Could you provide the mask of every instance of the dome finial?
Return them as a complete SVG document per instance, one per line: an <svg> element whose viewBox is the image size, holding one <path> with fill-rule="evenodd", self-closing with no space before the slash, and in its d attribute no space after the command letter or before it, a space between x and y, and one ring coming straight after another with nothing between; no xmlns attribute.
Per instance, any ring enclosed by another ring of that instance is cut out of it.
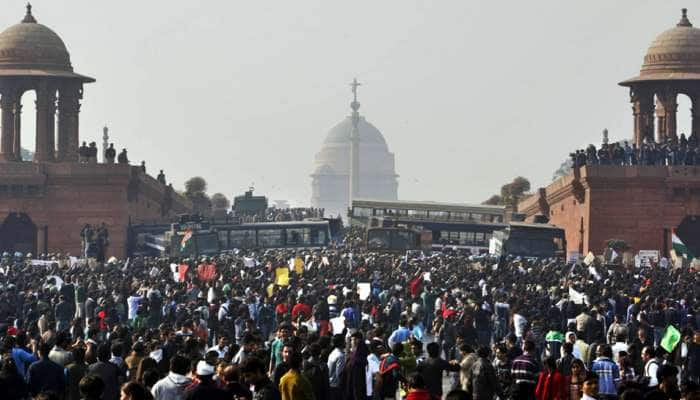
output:
<svg viewBox="0 0 700 400"><path fill-rule="evenodd" d="M684 8L682 10L682 17L680 21L677 25L679 27L690 27L694 26L692 24L687 17L687 10L688 9Z"/></svg>
<svg viewBox="0 0 700 400"><path fill-rule="evenodd" d="M22 19L22 23L37 23L36 19L33 17L32 12L32 5L29 3L27 3L26 8L26 14L23 20Z"/></svg>
<svg viewBox="0 0 700 400"><path fill-rule="evenodd" d="M353 96L353 100L351 103L351 107L355 112L359 109L360 105L360 104L357 100L357 88L362 85L362 84L358 82L356 78L354 78L353 82L349 83L352 89Z"/></svg>

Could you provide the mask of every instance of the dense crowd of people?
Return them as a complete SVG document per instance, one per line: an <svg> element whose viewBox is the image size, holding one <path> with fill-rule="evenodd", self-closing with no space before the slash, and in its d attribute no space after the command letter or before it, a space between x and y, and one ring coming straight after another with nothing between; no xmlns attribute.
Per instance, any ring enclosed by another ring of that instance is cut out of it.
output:
<svg viewBox="0 0 700 400"><path fill-rule="evenodd" d="M325 399L460 399L573 400L700 399L700 289L696 270L630 266L567 264L557 259L528 259L440 254L413 258L389 253L372 253L351 246L307 251L247 250L195 259L138 258L102 264L49 255L43 261L6 253L0 263L0 336L1 342L0 399L174 400L179 399L282 399L286 400Z"/></svg>
<svg viewBox="0 0 700 400"><path fill-rule="evenodd" d="M580 149L570 154L572 165L576 167L587 165L655 165L659 166L700 165L700 150L697 136L694 134L687 138L682 133L679 138L671 137L664 142L658 143L652 140L645 140L639 147L634 143L630 145L627 141L623 142L609 143L604 142L598 150L592 143L585 149Z"/></svg>
<svg viewBox="0 0 700 400"><path fill-rule="evenodd" d="M308 218L324 218L324 209L322 208L305 207L285 208L270 207L265 210L258 213L248 213L238 214L234 213L233 217L238 219L243 223L268 222L303 221Z"/></svg>

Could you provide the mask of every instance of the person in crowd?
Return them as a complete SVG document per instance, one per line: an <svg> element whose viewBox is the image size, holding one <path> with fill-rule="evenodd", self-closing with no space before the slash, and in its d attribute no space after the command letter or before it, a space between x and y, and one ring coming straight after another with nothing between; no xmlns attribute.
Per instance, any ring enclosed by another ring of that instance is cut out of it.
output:
<svg viewBox="0 0 700 400"><path fill-rule="evenodd" d="M67 400L80 400L79 384L83 377L87 375L89 366L85 361L85 348L81 347L75 347L72 353L72 362L67 365L65 369L65 373L67 389Z"/></svg>
<svg viewBox="0 0 700 400"><path fill-rule="evenodd" d="M581 400L598 400L598 377L595 373L588 371L590 372L586 372L582 382L581 391Z"/></svg>
<svg viewBox="0 0 700 400"><path fill-rule="evenodd" d="M617 388L621 380L621 377L619 367L612 359L612 348L608 345L602 345L597 348L597 354L598 356L592 364L591 371L595 373L598 377L599 398L607 400L615 400L617 397Z"/></svg>
<svg viewBox="0 0 700 400"><path fill-rule="evenodd" d="M460 371L460 365L455 361L449 362L440 357L440 345L436 342L432 342L427 345L428 358L423 363L418 366L418 371L424 378L426 387L431 396L437 398L442 397L443 390L442 387L442 378L445 371Z"/></svg>
<svg viewBox="0 0 700 400"><path fill-rule="evenodd" d="M23 377L19 375L14 359L10 357L3 361L2 367L0 370L0 387L2 390L3 398L9 400L23 400L27 398L29 394L29 391L26 383Z"/></svg>
<svg viewBox="0 0 700 400"><path fill-rule="evenodd" d="M282 400L315 400L314 392L309 381L301 372L302 363L303 359L301 353L294 351L290 356L289 365L289 369L281 379L280 381L279 388ZM347 397L344 394L343 398L352 399L356 399L353 397Z"/></svg>
<svg viewBox="0 0 700 400"><path fill-rule="evenodd" d="M578 359L574 359L571 364L571 372L570 376L568 380L567 394L569 400L580 400L582 393L583 383L586 377L587 372L584 365L582 361Z"/></svg>
<svg viewBox="0 0 700 400"><path fill-rule="evenodd" d="M85 400L102 400L104 391L104 384L102 380L96 375L88 375L79 380L79 387L80 399Z"/></svg>
<svg viewBox="0 0 700 400"><path fill-rule="evenodd" d="M492 400L497 396L502 399L504 395L494 367L489 359L490 355L490 349L486 346L482 346L478 348L476 353L478 357L471 369L470 380L470 386L473 400Z"/></svg>
<svg viewBox="0 0 700 400"><path fill-rule="evenodd" d="M531 399L534 395L537 379L541 369L540 364L535 355L535 345L531 340L526 340L523 345L523 354L515 358L512 363L511 370L511 375L513 380L512 395L515 400L524 400Z"/></svg>
<svg viewBox="0 0 700 400"><path fill-rule="evenodd" d="M180 355L174 355L170 360L170 371L167 376L161 379L152 386L151 393L155 400L183 400L185 389L192 384L192 379L186 376L189 370L190 363L188 359Z"/></svg>
<svg viewBox="0 0 700 400"><path fill-rule="evenodd" d="M265 365L262 361L255 357L251 357L244 362L241 367L241 372L245 382L252 386L254 389L254 400L281 400L281 395L278 387L273 384L266 373Z"/></svg>
<svg viewBox="0 0 700 400"><path fill-rule="evenodd" d="M413 373L408 379L408 392L406 396L406 400L431 400L437 397L432 396L426 388L426 383L422 375L418 373Z"/></svg>
<svg viewBox="0 0 700 400"><path fill-rule="evenodd" d="M120 391L120 400L153 400L153 396L151 394L145 386L137 382L130 381L123 384Z"/></svg>
<svg viewBox="0 0 700 400"><path fill-rule="evenodd" d="M344 350L345 346L345 339L343 335L337 334L332 337L333 351L328 356L327 366L329 373L329 393L331 398L336 399L342 395L341 376L345 368L346 358Z"/></svg>
<svg viewBox="0 0 700 400"><path fill-rule="evenodd" d="M544 368L542 372L540 372L535 390L535 397L539 400L566 400L568 397L568 377L562 374L557 370L556 361L553 357L547 357L544 362Z"/></svg>
<svg viewBox="0 0 700 400"><path fill-rule="evenodd" d="M252 394L248 388L241 383L241 379L239 367L236 365L228 365L224 368L223 375L224 390L226 391L228 398L246 400L252 399Z"/></svg>
<svg viewBox="0 0 700 400"><path fill-rule="evenodd" d="M647 400L678 400L682 397L678 385L678 368L673 365L665 364L660 366L657 371L657 379L658 385L652 390L645 394L644 399Z"/></svg>
<svg viewBox="0 0 700 400"><path fill-rule="evenodd" d="M226 391L219 387L217 385L214 381L215 367L204 360L201 360L197 362L195 371L197 380L196 382L185 390L184 395L184 400L221 400L228 399Z"/></svg>
<svg viewBox="0 0 700 400"><path fill-rule="evenodd" d="M27 375L26 379L29 390L32 396L36 396L42 392L53 392L62 396L65 390L65 382L64 371L62 367L49 359L49 354L52 348L48 343L42 342L39 346L39 360L32 363L27 370Z"/></svg>
<svg viewBox="0 0 700 400"><path fill-rule="evenodd" d="M115 400L119 399L120 375L118 367L114 364L109 362L111 355L111 350L109 344L103 343L97 348L97 362L90 365L88 369L89 374L98 376L101 380L103 384L103 400Z"/></svg>
<svg viewBox="0 0 700 400"><path fill-rule="evenodd" d="M367 395L367 371L369 351L361 332L357 331L351 335L351 350L341 374L341 383L344 390L343 398L350 400L366 399Z"/></svg>
<svg viewBox="0 0 700 400"><path fill-rule="evenodd" d="M652 347L649 346L642 349L642 359L644 363L643 371L643 375L648 382L648 386L651 388L657 387L659 383L658 381L657 374L658 370L662 363L661 357L659 357L661 350L656 350Z"/></svg>

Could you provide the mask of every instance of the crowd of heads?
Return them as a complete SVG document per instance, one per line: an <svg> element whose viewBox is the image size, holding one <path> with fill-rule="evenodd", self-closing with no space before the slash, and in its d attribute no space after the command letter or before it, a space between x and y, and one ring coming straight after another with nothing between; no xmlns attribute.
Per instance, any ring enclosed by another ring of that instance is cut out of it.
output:
<svg viewBox="0 0 700 400"><path fill-rule="evenodd" d="M412 399L423 393L450 398L531 398L537 395L538 380L556 373L570 378L570 394L593 393L593 379L599 379L597 390L613 395L600 366L609 358L620 373L613 381L614 392L631 400L654 390L669 390L672 368L678 384L671 390L696 399L700 365L700 287L695 270L596 264L589 267L560 260L442 254L412 258L400 254L371 252L350 245L319 250L244 250L201 259L136 258L108 263L38 262L19 257L3 257L0 267L0 338L3 344L0 390L12 385L19 395L38 397L57 390L65 398L117 399L120 390L135 400L168 398L166 392L201 393L214 389L230 397L247 398L264 393L288 398L293 391L303 398L379 395L389 397L401 390ZM672 349L662 346L669 325L678 330L680 338ZM47 379L54 364L59 368L61 380ZM658 367L649 373L649 361L654 359ZM105 369L115 373L115 379L105 377ZM289 271L281 281L279 268ZM168 376L180 384L166 385ZM356 243L350 230L347 243Z"/></svg>
<svg viewBox="0 0 700 400"><path fill-rule="evenodd" d="M270 207L263 211L256 213L248 213L238 214L234 213L234 217L239 219L243 223L268 222L302 221L306 219L315 218L324 218L324 209L322 208L305 207L285 208Z"/></svg>
<svg viewBox="0 0 700 400"><path fill-rule="evenodd" d="M700 165L700 150L697 135L693 134L686 138L685 134L681 134L679 138L673 136L662 142L645 139L640 146L626 141L610 143L606 140L598 149L592 144L586 148L578 150L570 154L572 167L580 167L586 165L612 165L621 166L628 165L663 166L696 165Z"/></svg>

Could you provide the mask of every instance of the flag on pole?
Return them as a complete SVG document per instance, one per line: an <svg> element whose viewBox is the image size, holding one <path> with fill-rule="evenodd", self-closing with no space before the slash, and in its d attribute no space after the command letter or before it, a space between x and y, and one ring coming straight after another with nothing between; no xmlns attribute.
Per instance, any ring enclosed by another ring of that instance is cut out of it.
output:
<svg viewBox="0 0 700 400"><path fill-rule="evenodd" d="M688 258L692 259L694 256L680 239L677 235L675 229L672 232L672 247L676 254L681 256L684 258Z"/></svg>
<svg viewBox="0 0 700 400"><path fill-rule="evenodd" d="M188 251L191 246L193 242L193 233L191 229L187 229L184 233L181 240L180 247L180 252L183 253L189 252Z"/></svg>
<svg viewBox="0 0 700 400"><path fill-rule="evenodd" d="M681 334L673 325L669 325L666 329L659 345L670 354L681 340Z"/></svg>

